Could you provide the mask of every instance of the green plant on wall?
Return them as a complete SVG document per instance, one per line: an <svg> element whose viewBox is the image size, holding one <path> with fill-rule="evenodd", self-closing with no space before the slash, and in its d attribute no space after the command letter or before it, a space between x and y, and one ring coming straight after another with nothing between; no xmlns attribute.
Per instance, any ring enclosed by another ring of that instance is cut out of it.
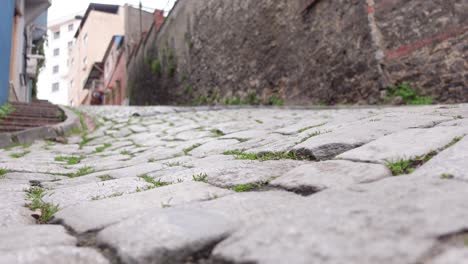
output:
<svg viewBox="0 0 468 264"><path fill-rule="evenodd" d="M283 98L282 100L278 95L273 95L269 97L268 103L269 105L278 106L283 106L284 104Z"/></svg>
<svg viewBox="0 0 468 264"><path fill-rule="evenodd" d="M151 66L151 72L156 75L160 75L161 73L161 63L159 59L154 59L153 61L152 59Z"/></svg>
<svg viewBox="0 0 468 264"><path fill-rule="evenodd" d="M423 105L432 104L434 100L430 97L426 96L421 96L413 89L409 83L405 82L404 82L398 85L389 87L387 90L387 95L386 102L391 102L394 98L399 97L402 99L404 104L413 105Z"/></svg>
<svg viewBox="0 0 468 264"><path fill-rule="evenodd" d="M175 61L175 57L172 51L172 49L169 53L168 58L168 76L171 78L175 76L177 66Z"/></svg>

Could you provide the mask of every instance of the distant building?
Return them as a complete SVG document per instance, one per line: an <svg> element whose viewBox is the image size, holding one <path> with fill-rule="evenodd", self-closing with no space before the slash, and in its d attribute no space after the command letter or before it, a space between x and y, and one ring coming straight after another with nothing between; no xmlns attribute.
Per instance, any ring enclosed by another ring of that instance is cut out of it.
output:
<svg viewBox="0 0 468 264"><path fill-rule="evenodd" d="M45 48L45 53L46 61L45 68L40 72L38 86L38 99L45 99L55 104L68 105L68 93L71 85L68 76L71 62L70 59L70 55L74 42L74 36L80 24L81 20L76 18L76 15L53 21L48 25L48 44Z"/></svg>
<svg viewBox="0 0 468 264"><path fill-rule="evenodd" d="M2 5L0 9L0 105L4 103L8 100L12 101L29 102L33 98L37 77L38 67L45 57L41 54L47 25L47 10L51 5L50 0L2 0Z"/></svg>
<svg viewBox="0 0 468 264"><path fill-rule="evenodd" d="M109 44L103 60L103 71L100 77L98 77L104 84L98 88L100 89L96 94L98 97L103 95L102 102L99 103L109 105L128 105L129 101L128 96L128 90L127 82L128 78L127 63L129 59L134 53L147 39L148 33L154 30L158 31L164 21L164 11L160 10L155 10L153 15L154 19L149 31L142 32L141 40L136 43L133 40L131 44L127 43L124 36L114 36Z"/></svg>
<svg viewBox="0 0 468 264"><path fill-rule="evenodd" d="M88 8L75 35L75 44L72 51L69 79L71 85L69 95L69 105L76 105L91 104L93 94L98 95L104 89L103 70L103 60L109 48L109 42L116 36L122 36L127 46L140 41L141 32L148 30L152 24L153 18L153 14L127 5L123 6L113 5L97 4L91 3ZM99 96L99 102L102 102L102 96Z"/></svg>

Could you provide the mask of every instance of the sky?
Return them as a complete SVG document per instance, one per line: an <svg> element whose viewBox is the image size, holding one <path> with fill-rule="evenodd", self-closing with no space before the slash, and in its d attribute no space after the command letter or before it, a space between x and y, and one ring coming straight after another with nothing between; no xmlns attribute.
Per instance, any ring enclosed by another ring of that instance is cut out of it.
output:
<svg viewBox="0 0 468 264"><path fill-rule="evenodd" d="M126 3L138 7L140 0L52 0L52 5L48 11L48 20L53 21L65 17L79 13L84 13L91 2L96 3L122 5ZM176 0L141 0L143 6L146 10L163 9L167 11L171 8L175 1Z"/></svg>

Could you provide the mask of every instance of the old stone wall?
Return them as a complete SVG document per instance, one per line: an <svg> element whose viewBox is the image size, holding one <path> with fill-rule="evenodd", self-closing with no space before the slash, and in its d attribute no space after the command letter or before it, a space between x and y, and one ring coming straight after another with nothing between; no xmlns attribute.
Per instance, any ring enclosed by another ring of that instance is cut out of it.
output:
<svg viewBox="0 0 468 264"><path fill-rule="evenodd" d="M468 101L466 74L467 70L467 33L466 2L455 0L438 1L415 0L306 0L179 0L159 32L151 32L135 57L129 63L129 85L132 89L131 104L172 104L229 103L241 100L250 103L271 103L280 98L291 104L377 103L381 101L389 84L409 81L422 94L431 96L440 101Z"/></svg>

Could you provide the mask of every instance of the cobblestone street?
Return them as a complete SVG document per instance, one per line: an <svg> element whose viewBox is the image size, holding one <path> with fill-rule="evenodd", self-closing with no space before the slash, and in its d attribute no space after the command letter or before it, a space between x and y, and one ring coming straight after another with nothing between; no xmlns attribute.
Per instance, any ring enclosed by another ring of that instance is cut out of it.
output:
<svg viewBox="0 0 468 264"><path fill-rule="evenodd" d="M269 264L273 263L306 264L312 263L413 264L468 264L468 136L468 104L444 106L320 109L255 108L213 109L165 107L84 107L76 109L95 119L96 129L92 131L77 131L61 141L37 141L31 145L20 145L0 150L0 263L256 263Z"/></svg>

